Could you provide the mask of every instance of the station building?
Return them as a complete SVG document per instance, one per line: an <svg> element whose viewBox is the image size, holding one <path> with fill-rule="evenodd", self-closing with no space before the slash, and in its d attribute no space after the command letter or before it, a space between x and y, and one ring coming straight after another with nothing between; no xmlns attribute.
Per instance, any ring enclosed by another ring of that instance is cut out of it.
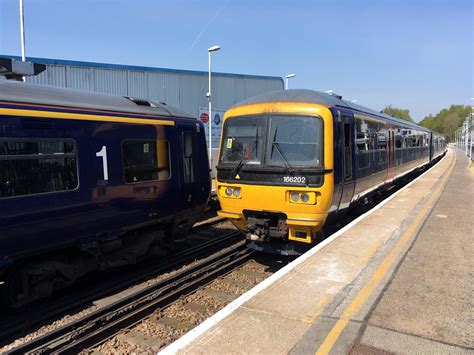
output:
<svg viewBox="0 0 474 355"><path fill-rule="evenodd" d="M207 94L208 90L208 71L200 71L124 65L42 58L28 57L28 61L45 64L47 68L44 72L36 76L26 78L27 82L116 95L133 97L165 103L180 109L198 118L202 119L204 123L212 122L213 163L216 163L221 130L223 113L230 107L239 102L250 97L270 91L280 90L284 89L284 82L281 77L212 72L212 115L209 119ZM0 57L20 59L19 57L0 55ZM207 137L207 126L205 123Z"/></svg>

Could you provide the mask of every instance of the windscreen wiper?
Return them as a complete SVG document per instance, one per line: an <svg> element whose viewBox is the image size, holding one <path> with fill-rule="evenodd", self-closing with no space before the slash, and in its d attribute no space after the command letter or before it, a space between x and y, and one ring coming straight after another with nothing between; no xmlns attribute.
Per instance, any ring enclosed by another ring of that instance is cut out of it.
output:
<svg viewBox="0 0 474 355"><path fill-rule="evenodd" d="M233 175L236 176L240 171L240 170L242 167L248 160L243 157L243 150L242 152L242 156L240 160L236 166L233 171ZM258 142L258 129L257 127L255 138L253 142L254 144L250 153L251 154L256 149Z"/></svg>
<svg viewBox="0 0 474 355"><path fill-rule="evenodd" d="M240 170L244 164L245 164L247 160L242 157L239 161L237 165L235 167L233 171L232 175L235 176L240 172Z"/></svg>
<svg viewBox="0 0 474 355"><path fill-rule="evenodd" d="M273 139L272 146L272 147L276 147L279 153L283 160L288 173L293 173L294 171L294 170L289 163L287 159L283 153L278 142L275 141L278 129L278 127L276 127Z"/></svg>
<svg viewBox="0 0 474 355"><path fill-rule="evenodd" d="M272 145L276 147L285 164L285 166L287 170L288 173L293 173L294 171L294 170L289 163L282 151L278 142L273 142Z"/></svg>

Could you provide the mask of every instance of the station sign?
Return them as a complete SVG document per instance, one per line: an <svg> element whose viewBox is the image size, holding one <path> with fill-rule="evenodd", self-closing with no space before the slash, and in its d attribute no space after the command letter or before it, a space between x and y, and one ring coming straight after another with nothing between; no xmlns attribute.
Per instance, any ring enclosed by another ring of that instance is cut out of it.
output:
<svg viewBox="0 0 474 355"><path fill-rule="evenodd" d="M208 113L202 112L204 113L199 114L201 115L199 116L201 121L205 124L207 124L209 120L209 116Z"/></svg>
<svg viewBox="0 0 474 355"><path fill-rule="evenodd" d="M199 107L199 118L204 125L206 137L206 143L208 140L208 134L209 124L212 124L212 145L213 149L218 149L220 142L220 138L222 131L222 123L225 110L216 109L212 109L212 115L209 115L209 111L207 107Z"/></svg>

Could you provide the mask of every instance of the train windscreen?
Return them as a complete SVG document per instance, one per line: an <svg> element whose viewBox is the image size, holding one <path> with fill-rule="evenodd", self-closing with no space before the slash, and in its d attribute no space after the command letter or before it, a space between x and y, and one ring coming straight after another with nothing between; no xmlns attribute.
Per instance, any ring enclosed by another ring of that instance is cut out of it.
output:
<svg viewBox="0 0 474 355"><path fill-rule="evenodd" d="M240 164L291 167L322 167L322 121L319 117L307 116L297 116L274 115L270 116L247 116L230 118L225 122L222 142L220 163L227 164Z"/></svg>

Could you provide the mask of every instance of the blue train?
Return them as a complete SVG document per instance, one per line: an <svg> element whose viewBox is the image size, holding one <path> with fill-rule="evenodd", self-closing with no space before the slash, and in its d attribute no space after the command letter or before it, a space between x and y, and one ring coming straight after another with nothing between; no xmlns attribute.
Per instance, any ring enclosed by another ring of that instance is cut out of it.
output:
<svg viewBox="0 0 474 355"><path fill-rule="evenodd" d="M135 263L145 257L162 255L165 244L191 227L204 211L209 198L211 185L203 124L189 115L165 104L127 97L119 97L23 83L0 80L0 288L3 301L15 307L49 295L55 290L70 284L79 277L91 271Z"/></svg>

